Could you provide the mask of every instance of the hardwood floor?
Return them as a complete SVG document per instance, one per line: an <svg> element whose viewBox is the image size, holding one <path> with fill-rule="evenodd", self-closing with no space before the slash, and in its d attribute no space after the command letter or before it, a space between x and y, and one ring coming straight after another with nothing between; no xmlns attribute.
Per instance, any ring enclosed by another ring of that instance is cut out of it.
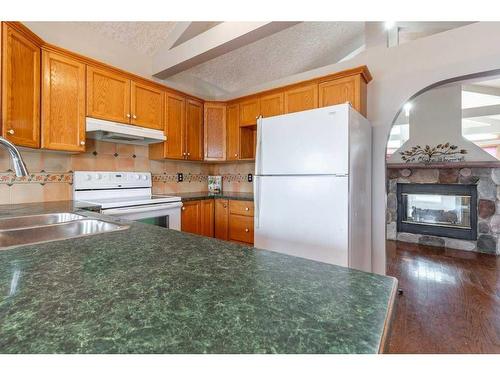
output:
<svg viewBox="0 0 500 375"><path fill-rule="evenodd" d="M403 295L398 295L388 346L388 353L500 353L500 257L490 255L424 246L393 241L387 241L387 274L399 279L399 286L403 291Z"/></svg>

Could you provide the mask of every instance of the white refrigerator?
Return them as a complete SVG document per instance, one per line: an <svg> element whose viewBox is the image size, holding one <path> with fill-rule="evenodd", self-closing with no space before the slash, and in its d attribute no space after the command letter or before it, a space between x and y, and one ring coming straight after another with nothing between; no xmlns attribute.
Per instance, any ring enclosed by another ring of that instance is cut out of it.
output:
<svg viewBox="0 0 500 375"><path fill-rule="evenodd" d="M323 262L367 271L371 271L371 127L369 121L348 105L344 104L272 117L259 119L257 125L256 167L254 182L255 222L254 229L254 246L260 248Z"/></svg>

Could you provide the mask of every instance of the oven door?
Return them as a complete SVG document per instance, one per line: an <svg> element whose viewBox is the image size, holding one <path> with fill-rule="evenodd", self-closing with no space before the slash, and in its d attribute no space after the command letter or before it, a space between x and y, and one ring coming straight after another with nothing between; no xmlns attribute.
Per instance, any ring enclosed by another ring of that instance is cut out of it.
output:
<svg viewBox="0 0 500 375"><path fill-rule="evenodd" d="M181 212L182 202L173 202L175 203L154 204L129 207L106 209L102 210L101 213L107 215L129 220L138 221L163 227L176 230L180 230L181 225Z"/></svg>

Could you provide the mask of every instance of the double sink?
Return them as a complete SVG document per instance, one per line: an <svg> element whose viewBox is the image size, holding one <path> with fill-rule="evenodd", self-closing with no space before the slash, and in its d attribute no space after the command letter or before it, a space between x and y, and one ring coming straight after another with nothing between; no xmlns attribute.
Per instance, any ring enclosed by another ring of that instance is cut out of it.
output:
<svg viewBox="0 0 500 375"><path fill-rule="evenodd" d="M69 212L55 213L25 216L0 218L0 250L2 250L13 247L54 241L86 236L127 229L128 225L122 225L104 221Z"/></svg>

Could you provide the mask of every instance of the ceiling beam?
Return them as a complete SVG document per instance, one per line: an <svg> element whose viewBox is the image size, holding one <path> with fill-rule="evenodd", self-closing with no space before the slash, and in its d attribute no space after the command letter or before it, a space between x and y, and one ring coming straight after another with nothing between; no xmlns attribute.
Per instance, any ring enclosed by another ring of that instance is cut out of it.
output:
<svg viewBox="0 0 500 375"><path fill-rule="evenodd" d="M171 31L162 47L162 49L169 50L177 41L190 26L192 22L186 22L176 22L174 27L172 31Z"/></svg>
<svg viewBox="0 0 500 375"><path fill-rule="evenodd" d="M462 86L462 90L464 91L483 94L496 96L500 96L500 87L485 86L478 84L468 84Z"/></svg>
<svg viewBox="0 0 500 375"><path fill-rule="evenodd" d="M499 115L500 113L500 105L488 105L490 106L486 106L470 108L462 109L462 118L482 117L485 116Z"/></svg>
<svg viewBox="0 0 500 375"><path fill-rule="evenodd" d="M224 22L171 49L162 48L153 58L153 75L160 79L164 79L185 70L265 37L273 34L298 23L299 22Z"/></svg>

